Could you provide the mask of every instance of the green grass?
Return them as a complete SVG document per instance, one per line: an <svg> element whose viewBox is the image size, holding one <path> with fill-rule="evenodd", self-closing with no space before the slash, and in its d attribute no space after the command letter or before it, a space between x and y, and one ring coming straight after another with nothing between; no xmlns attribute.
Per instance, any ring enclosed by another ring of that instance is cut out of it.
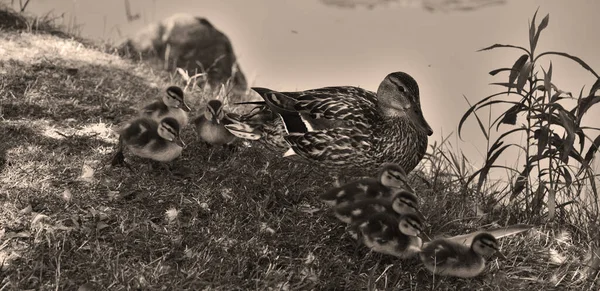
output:
<svg viewBox="0 0 600 291"><path fill-rule="evenodd" d="M415 260L403 261L357 248L328 208L317 199L318 194L331 187L331 179L305 165L292 163L255 146L241 147L233 153L207 148L197 141L190 127L182 135L189 145L174 166L187 174L175 176L153 169L143 160L133 159L134 172L108 166L117 140L112 130L137 114L135 110L164 92L169 77L71 40L33 31L4 30L0 31L0 42L5 53L0 54L0 206L0 290L75 290L84 283L91 283L99 290L375 290L522 290L534 288L541 290L591 290L598 287L593 278L583 279L579 276L594 230L572 225L542 225L527 234L499 240L508 260L492 261L482 276L470 280L433 277ZM423 180L413 174L412 182L422 200L423 210L431 226L428 232L435 234L459 234L496 224L527 223L517 211L487 207L485 216L472 219L470 197L463 195L448 177L430 170L422 170ZM192 94L190 102L197 116L205 97Z"/></svg>

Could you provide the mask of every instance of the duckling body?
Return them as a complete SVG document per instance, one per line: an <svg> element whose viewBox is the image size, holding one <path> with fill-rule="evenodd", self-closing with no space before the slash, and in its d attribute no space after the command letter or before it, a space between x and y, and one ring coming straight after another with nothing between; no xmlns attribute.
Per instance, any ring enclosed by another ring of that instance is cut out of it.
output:
<svg viewBox="0 0 600 291"><path fill-rule="evenodd" d="M120 151L125 148L135 155L140 157L154 160L160 162L169 162L180 156L183 148L177 142L179 131L178 122L173 118L167 117L159 123L149 118L139 118L134 120L121 130L119 139L120 145Z"/></svg>
<svg viewBox="0 0 600 291"><path fill-rule="evenodd" d="M455 241L447 239L437 239L426 244L422 249L419 256L425 267L431 272L438 275L450 276L466 278L474 277L480 274L485 268L486 257L496 254L500 254L498 251L498 242L491 234L485 233L481 233L473 238L473 242L470 247Z"/></svg>
<svg viewBox="0 0 600 291"><path fill-rule="evenodd" d="M334 208L334 212L337 218L341 221L350 224L357 224L367 219L371 216L377 213L384 212L388 213L393 216L398 216L406 214L412 214L416 215L421 219L425 219L418 208L418 200L416 196L410 192L404 191L395 196L391 201L379 198L372 198L356 201L345 205L339 206Z"/></svg>
<svg viewBox="0 0 600 291"><path fill-rule="evenodd" d="M296 155L307 161L323 167L337 169L374 169L384 162L397 163L407 172L411 171L421 160L426 151L428 135L432 135L432 130L423 117L420 106L418 85L412 77L402 72L396 72L388 75L381 83L376 93L353 86L329 87L296 92L279 92L266 88L251 88L265 100L257 107L259 111L269 111L275 117L255 124L244 121L252 118L243 116L239 122L226 126L235 136L261 141L274 147L285 146L279 149L285 156Z"/></svg>
<svg viewBox="0 0 600 291"><path fill-rule="evenodd" d="M379 172L377 178L363 178L332 189L319 196L321 200L328 205L333 206L344 206L359 200L375 198L391 201L400 192L405 190L412 191L412 188L408 185L406 175L403 169L398 164L385 164Z"/></svg>
<svg viewBox="0 0 600 291"><path fill-rule="evenodd" d="M182 89L176 86L167 87L166 93L161 99L151 103L141 109L141 116L152 119L158 122L167 117L174 118L178 123L180 128L184 128L188 124L189 120L188 113L190 110L189 106L185 103L184 94Z"/></svg>
<svg viewBox="0 0 600 291"><path fill-rule="evenodd" d="M422 221L415 215L409 214L403 215L399 217L386 212L382 212L373 215L367 220L361 223L358 227L362 243L368 247L373 251L394 256L405 259L412 257L419 253L422 244L422 240L418 235L420 234Z"/></svg>
<svg viewBox="0 0 600 291"><path fill-rule="evenodd" d="M218 100L210 100L207 104L205 113L194 120L194 124L199 138L208 144L213 145L229 145L235 141L236 137L225 128L225 125L231 123L223 110L222 102Z"/></svg>

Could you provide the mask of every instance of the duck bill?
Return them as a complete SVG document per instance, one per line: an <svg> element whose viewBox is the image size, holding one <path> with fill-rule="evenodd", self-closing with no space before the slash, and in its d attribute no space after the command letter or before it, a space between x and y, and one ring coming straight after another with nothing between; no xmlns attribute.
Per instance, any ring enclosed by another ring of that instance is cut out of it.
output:
<svg viewBox="0 0 600 291"><path fill-rule="evenodd" d="M416 110L409 109L407 112L410 118L418 128L425 132L429 136L433 135L433 131L429 124L426 121L423 115L421 110Z"/></svg>
<svg viewBox="0 0 600 291"><path fill-rule="evenodd" d="M191 109L185 102L184 100L181 104L181 109L187 112L190 112L191 110Z"/></svg>
<svg viewBox="0 0 600 291"><path fill-rule="evenodd" d="M503 253L498 250L498 251L495 252L493 257L501 259L506 259L506 257Z"/></svg>
<svg viewBox="0 0 600 291"><path fill-rule="evenodd" d="M175 138L175 143L183 148L187 147L186 146L186 145L181 138L182 137L177 136L179 137Z"/></svg>
<svg viewBox="0 0 600 291"><path fill-rule="evenodd" d="M419 210L416 210L415 215L424 222L427 220L423 213Z"/></svg>

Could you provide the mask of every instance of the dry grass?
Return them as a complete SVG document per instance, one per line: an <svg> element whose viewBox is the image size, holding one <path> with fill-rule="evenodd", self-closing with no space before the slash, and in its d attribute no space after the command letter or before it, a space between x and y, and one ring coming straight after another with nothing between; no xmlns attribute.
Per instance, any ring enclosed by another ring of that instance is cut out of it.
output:
<svg viewBox="0 0 600 291"><path fill-rule="evenodd" d="M5 30L0 32L1 53L0 58L0 137L0 257L1 267L0 290L73 290L87 282L99 290L341 290L383 289L406 290L521 290L535 288L542 290L577 290L598 288L592 281L580 279L578 274L590 240L589 234L570 226L542 226L526 235L501 240L502 247L509 260L493 261L483 275L471 280L433 277L414 260L404 261L369 252L363 247L357 248L330 211L315 198L333 182L303 164L294 164L265 152L258 147L241 147L232 154L195 143L194 131L186 129L183 137L190 145L174 166L187 172L182 178L149 168L146 162L134 159L135 174L124 168L111 168L108 164L116 139L111 129L135 115L138 107L159 95L168 84L146 68L83 46L78 42L48 35ZM425 171L426 184L413 176L433 233L458 234L496 223L502 225L519 222L519 214L487 209L489 215L471 219L468 201L448 180L432 171ZM203 96L192 96L191 104L199 111Z"/></svg>

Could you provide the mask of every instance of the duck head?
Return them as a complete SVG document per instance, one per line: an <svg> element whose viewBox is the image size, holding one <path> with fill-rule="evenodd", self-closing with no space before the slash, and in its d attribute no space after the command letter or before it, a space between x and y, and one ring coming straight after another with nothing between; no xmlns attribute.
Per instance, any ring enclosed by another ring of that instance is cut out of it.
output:
<svg viewBox="0 0 600 291"><path fill-rule="evenodd" d="M392 117L404 117L411 121L419 130L425 133L429 136L433 135L433 131L425 119L422 113L420 102L419 90L417 82L409 75L403 72L395 72L389 74L381 83L377 92L379 102L379 106L385 116Z"/></svg>
<svg viewBox="0 0 600 291"><path fill-rule="evenodd" d="M506 258L499 250L499 244L495 237L488 233L481 233L474 237L471 246L471 250L477 254L483 257L490 258L497 257L502 258Z"/></svg>
<svg viewBox="0 0 600 291"><path fill-rule="evenodd" d="M407 191L400 191L394 198L392 202L392 207L396 213L403 215L411 214L417 216L422 222L426 219L419 209L418 199L415 194Z"/></svg>
<svg viewBox="0 0 600 291"><path fill-rule="evenodd" d="M162 119L158 127L157 131L159 136L167 141L174 142L180 146L185 148L185 143L181 140L180 135L180 127L178 122L174 118L168 117L163 119Z"/></svg>
<svg viewBox="0 0 600 291"><path fill-rule="evenodd" d="M163 96L163 101L166 105L170 107L179 108L187 112L191 110L189 106L185 103L184 94L183 90L180 87L176 86L171 86L166 89L166 95Z"/></svg>
<svg viewBox="0 0 600 291"><path fill-rule="evenodd" d="M221 101L214 99L208 101L206 107L204 114L204 115L207 120L211 120L213 123L220 124L224 117L225 117L225 113L223 110L223 105Z"/></svg>
<svg viewBox="0 0 600 291"><path fill-rule="evenodd" d="M379 173L379 182L386 187L395 188L403 190L407 190L412 191L412 188L408 185L407 180L407 176L405 172L402 167L397 164L388 163L383 164Z"/></svg>

